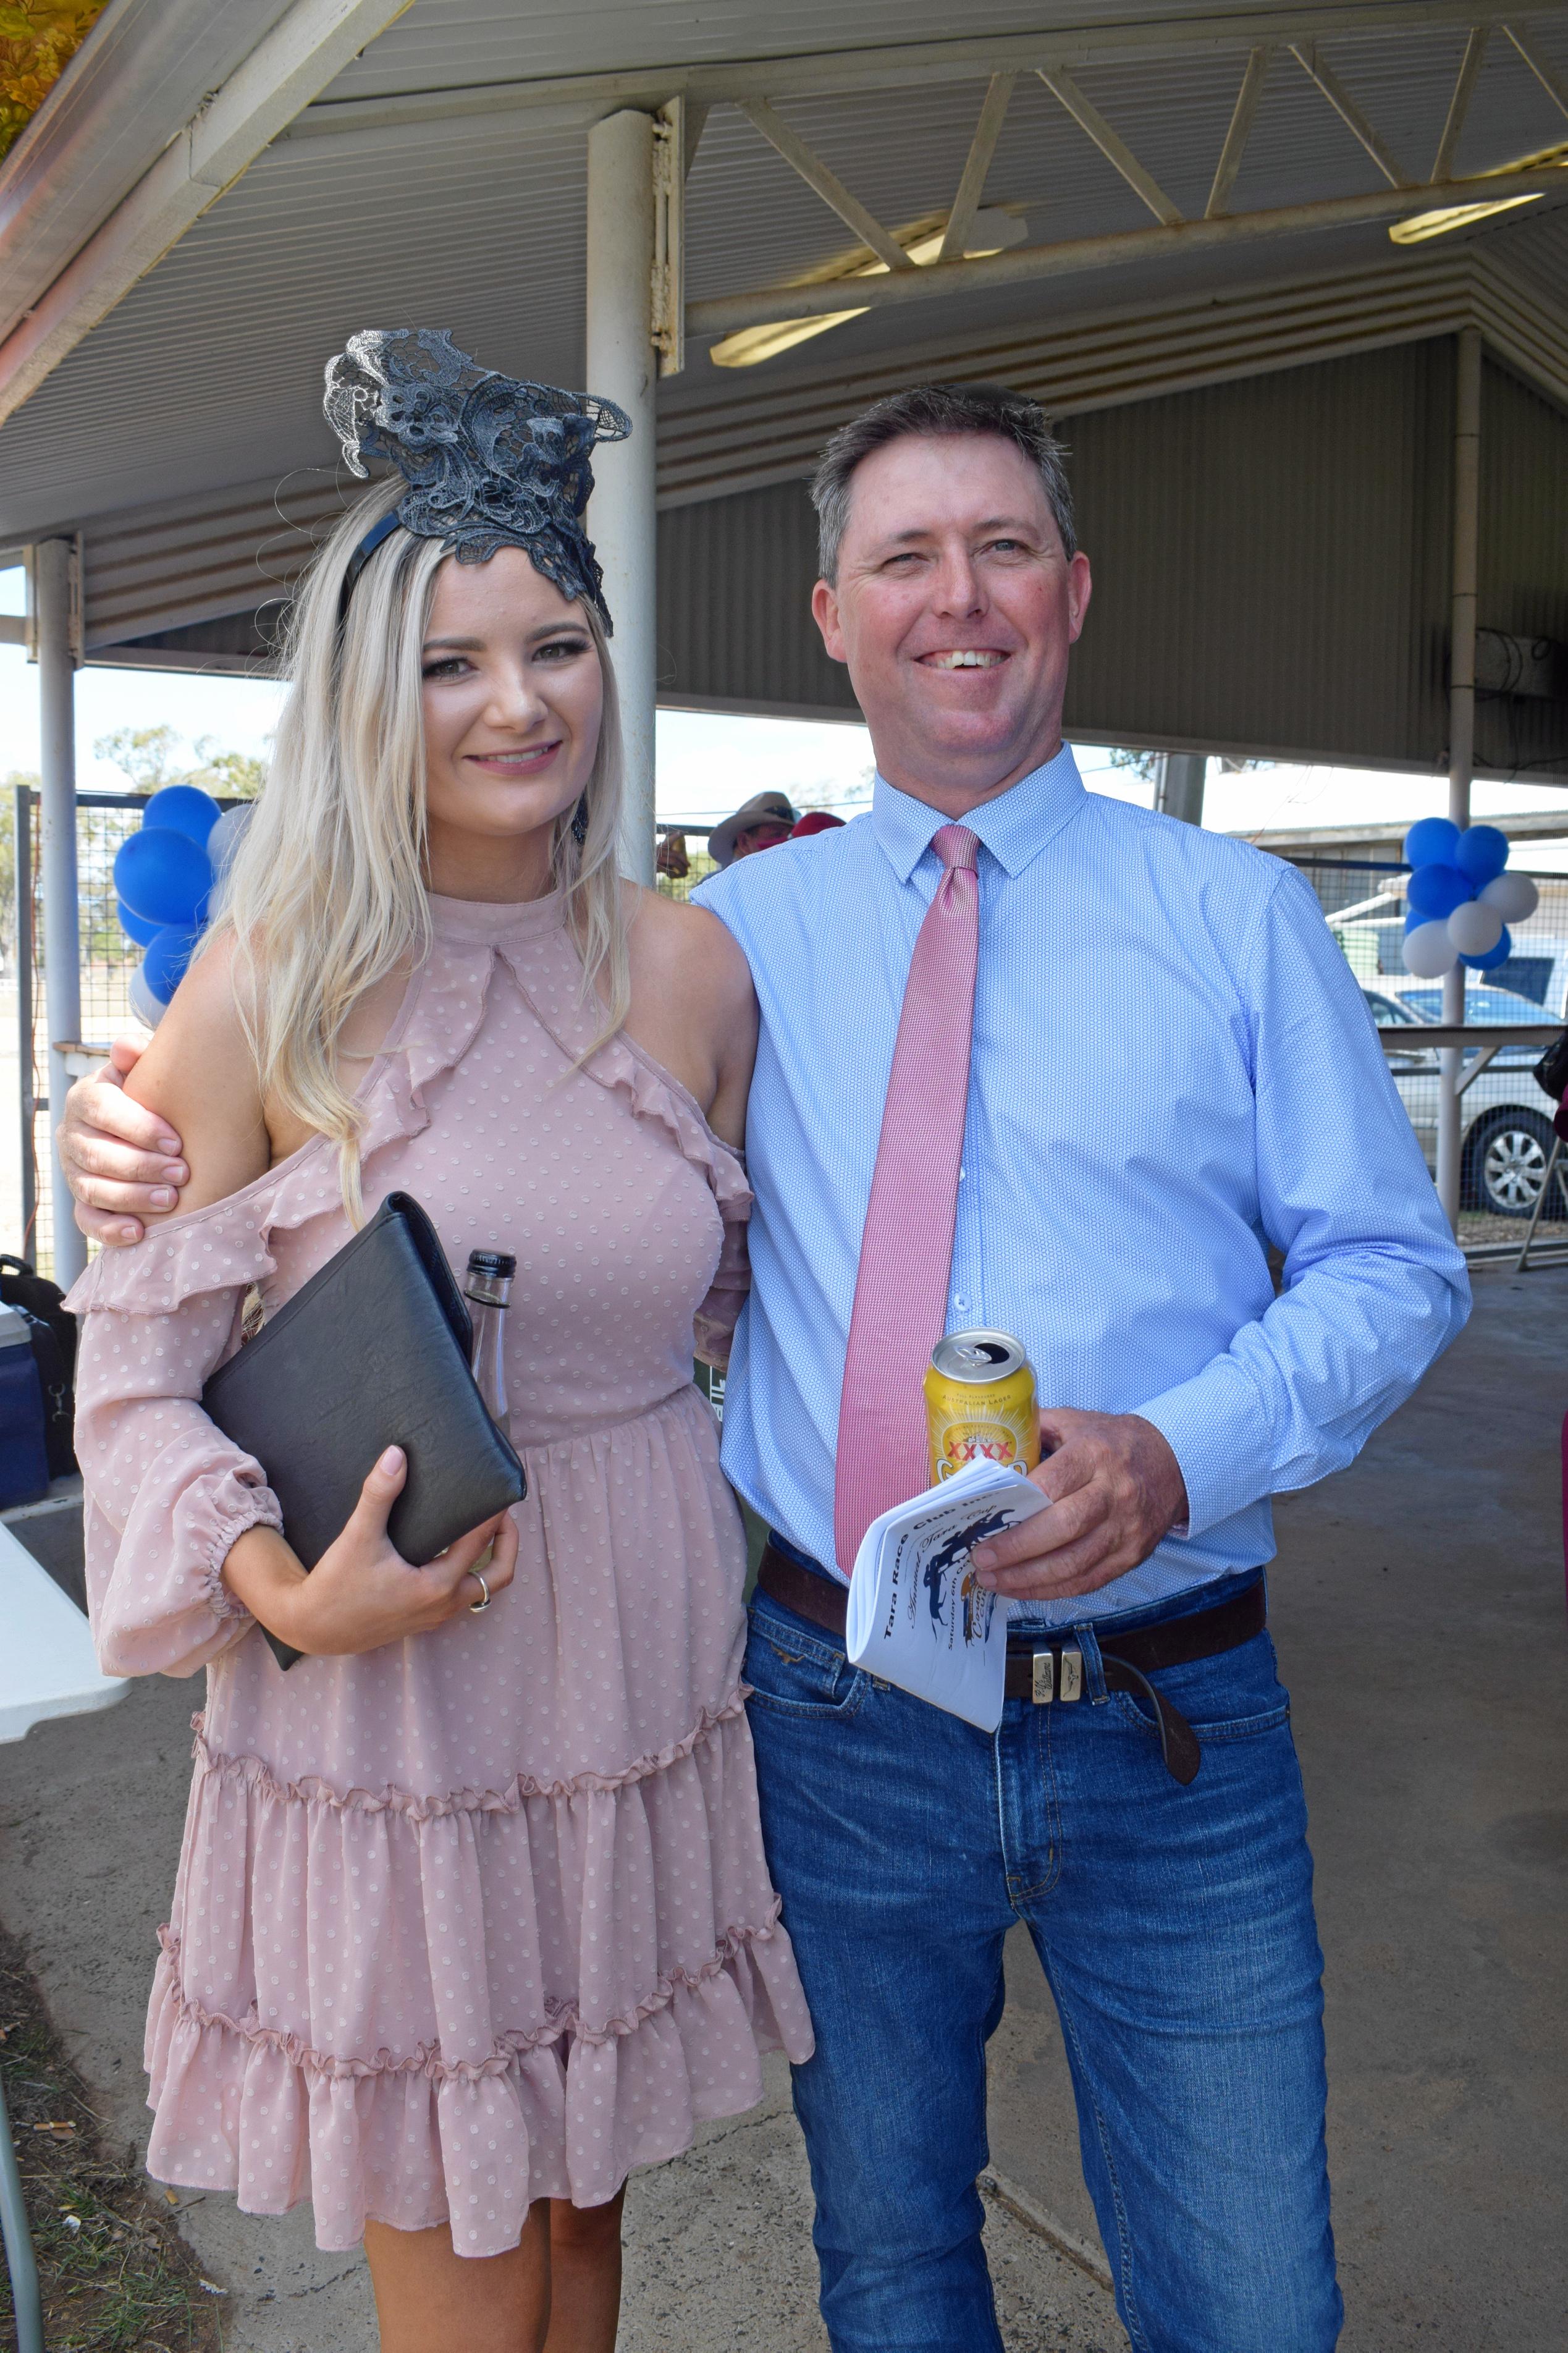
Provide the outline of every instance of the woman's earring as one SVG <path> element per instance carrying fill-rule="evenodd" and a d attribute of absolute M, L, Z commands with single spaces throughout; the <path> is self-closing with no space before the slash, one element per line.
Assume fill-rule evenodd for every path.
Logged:
<path fill-rule="evenodd" d="M 585 792 L 579 801 L 572 821 L 571 830 L 574 839 L 580 849 L 585 843 L 588 828 L 588 803 Z"/>

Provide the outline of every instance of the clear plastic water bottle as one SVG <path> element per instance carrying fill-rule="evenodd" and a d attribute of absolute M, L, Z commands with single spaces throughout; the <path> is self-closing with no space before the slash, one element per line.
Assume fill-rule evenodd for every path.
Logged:
<path fill-rule="evenodd" d="M 510 1428 L 505 1374 L 504 1328 L 511 1285 L 518 1263 L 514 1255 L 493 1250 L 474 1250 L 469 1256 L 464 1289 L 469 1304 L 473 1335 L 470 1363 L 475 1380 L 487 1408 L 499 1429 L 510 1439 Z"/>

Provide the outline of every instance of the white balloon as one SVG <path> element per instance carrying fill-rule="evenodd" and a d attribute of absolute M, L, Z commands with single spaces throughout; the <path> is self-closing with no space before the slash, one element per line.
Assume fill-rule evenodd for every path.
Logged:
<path fill-rule="evenodd" d="M 221 879 L 236 851 L 252 814 L 253 804 L 244 804 L 222 812 L 207 834 L 205 847 L 216 878 Z"/>
<path fill-rule="evenodd" d="M 1503 929 L 1503 917 L 1496 907 L 1478 899 L 1463 902 L 1451 913 L 1447 921 L 1448 936 L 1456 951 L 1462 955 L 1484 955 L 1498 944 Z"/>
<path fill-rule="evenodd" d="M 1441 977 L 1455 967 L 1458 953 L 1449 936 L 1448 925 L 1446 921 L 1435 920 L 1417 925 L 1404 940 L 1404 960 L 1407 972 L 1425 980 Z"/>
<path fill-rule="evenodd" d="M 127 992 L 131 1011 L 149 1030 L 157 1027 L 167 1008 L 153 995 L 142 970 L 139 966 L 131 977 Z"/>
<path fill-rule="evenodd" d="M 1525 921 L 1534 914 L 1539 904 L 1539 890 L 1527 874 L 1505 872 L 1488 883 L 1479 895 L 1481 903 L 1496 909 L 1501 922 L 1510 924 Z"/>

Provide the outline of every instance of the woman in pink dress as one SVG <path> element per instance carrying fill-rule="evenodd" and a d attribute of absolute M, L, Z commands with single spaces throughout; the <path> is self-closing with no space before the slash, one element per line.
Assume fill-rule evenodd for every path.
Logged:
<path fill-rule="evenodd" d="M 93 1622 L 106 1672 L 208 1675 L 184 1850 L 148 2021 L 153 2175 L 276 2214 L 310 2197 L 323 2248 L 366 2243 L 386 2353 L 611 2353 L 619 2296 L 619 2201 L 629 2168 L 679 2154 L 698 2124 L 758 2100 L 760 2048 L 808 2056 L 811 2028 L 763 1856 L 742 1684 L 743 1539 L 690 1358 L 721 1352 L 744 1288 L 742 1125 L 755 1018 L 744 961 L 715 920 L 619 881 L 620 750 L 598 571 L 581 527 L 593 439 L 626 427 L 608 406 L 492 375 L 427 332 L 358 336 L 329 372 L 329 410 L 357 470 L 364 448 L 397 466 L 328 542 L 299 601 L 276 763 L 226 884 L 225 909 L 130 1083 L 185 1140 L 192 1183 L 140 1250 L 103 1253 L 70 1295 L 83 1324 L 78 1392 Z M 506 1375 L 527 1500 L 429 1565 L 403 1562 L 384 1534 L 405 1467 L 395 1448 L 374 1467 L 344 1534 L 307 1577 L 261 1470 L 202 1414 L 203 1381 L 238 1345 L 248 1301 L 276 1309 L 340 1247 L 364 1209 L 395 1187 L 426 1206 L 458 1266 L 476 1246 L 517 1255 Z M 285 1676 L 260 1634 L 264 1625 L 307 1655 Z"/>

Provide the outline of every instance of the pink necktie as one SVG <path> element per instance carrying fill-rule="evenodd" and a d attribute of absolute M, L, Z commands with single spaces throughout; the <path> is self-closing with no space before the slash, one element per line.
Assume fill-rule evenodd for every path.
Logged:
<path fill-rule="evenodd" d="M 916 939 L 899 1025 L 864 1231 L 848 1339 L 837 1436 L 835 1508 L 835 1553 L 847 1575 L 870 1521 L 931 1484 L 922 1381 L 931 1348 L 945 1329 L 969 1077 L 978 939 L 977 837 L 964 826 L 948 824 L 933 836 L 931 846 L 946 868 Z"/>

